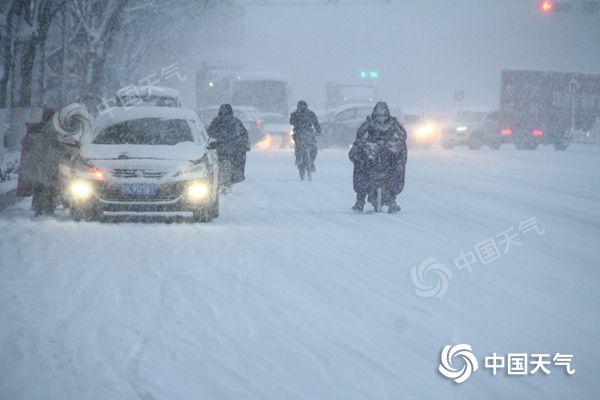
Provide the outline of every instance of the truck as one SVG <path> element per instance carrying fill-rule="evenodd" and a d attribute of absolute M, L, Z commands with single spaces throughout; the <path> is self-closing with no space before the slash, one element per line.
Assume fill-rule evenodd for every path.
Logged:
<path fill-rule="evenodd" d="M 280 114 L 289 116 L 289 100 L 291 93 L 290 85 L 285 77 L 279 72 L 270 68 L 242 66 L 225 63 L 219 63 L 211 64 L 205 63 L 196 72 L 196 95 L 198 108 L 204 108 L 229 102 L 232 106 L 255 107 L 259 112 Z"/>
<path fill-rule="evenodd" d="M 464 144 L 474 151 L 484 146 L 497 150 L 505 143 L 513 143 L 516 148 L 522 150 L 534 150 L 540 145 L 553 145 L 556 150 L 566 150 L 576 132 L 589 132 L 600 114 L 600 74 L 543 71 L 503 70 L 501 74 L 500 103 L 498 110 L 479 111 L 473 110 L 462 110 L 456 113 L 450 122 L 445 125 L 440 140 L 442 147 L 450 149 Z"/>
<path fill-rule="evenodd" d="M 500 137 L 508 136 L 518 149 L 535 149 L 540 144 L 553 145 L 556 150 L 565 150 L 571 141 L 573 132 L 578 130 L 589 131 L 600 114 L 600 74 L 545 71 L 503 70 L 501 74 L 501 87 L 499 117 L 496 134 Z"/>

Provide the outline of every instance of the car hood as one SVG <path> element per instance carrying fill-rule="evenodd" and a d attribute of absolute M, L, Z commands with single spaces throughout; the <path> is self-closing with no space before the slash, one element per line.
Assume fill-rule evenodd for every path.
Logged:
<path fill-rule="evenodd" d="M 115 145 L 91 144 L 82 145 L 80 152 L 82 157 L 89 160 L 125 160 L 136 159 L 182 161 L 195 161 L 201 159 L 207 151 L 204 146 L 192 143 L 182 143 L 174 146 L 160 145 Z"/>

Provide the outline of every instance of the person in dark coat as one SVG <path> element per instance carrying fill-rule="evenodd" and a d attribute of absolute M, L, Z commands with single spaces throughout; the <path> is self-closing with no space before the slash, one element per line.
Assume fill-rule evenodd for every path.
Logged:
<path fill-rule="evenodd" d="M 52 215 L 56 207 L 56 199 L 59 186 L 59 164 L 66 158 L 69 151 L 64 143 L 59 140 L 58 134 L 53 125 L 52 118 L 54 111 L 49 109 L 40 124 L 39 131 L 34 137 L 30 144 L 30 149 L 27 153 L 26 169 L 23 173 L 26 180 L 31 183 L 33 195 L 32 204 L 36 216 L 43 215 Z"/>
<path fill-rule="evenodd" d="M 363 212 L 367 196 L 373 192 L 369 171 L 373 145 L 382 141 L 388 153 L 386 171 L 389 173 L 385 189 L 387 196 L 384 200 L 390 213 L 401 211 L 396 202 L 396 196 L 402 192 L 405 181 L 405 168 L 407 160 L 407 149 L 406 145 L 407 133 L 397 119 L 390 114 L 389 108 L 385 102 L 378 102 L 371 113 L 357 130 L 356 139 L 350 151 L 349 156 L 354 165 L 353 181 L 354 189 L 357 194 L 355 204 L 352 209 L 359 212 Z"/>
<path fill-rule="evenodd" d="M 297 104 L 297 110 L 292 113 L 290 119 L 290 124 L 293 128 L 293 133 L 292 137 L 295 144 L 295 160 L 297 166 L 300 166 L 302 153 L 307 147 L 310 151 L 311 167 L 311 172 L 316 172 L 315 163 L 318 151 L 317 146 L 316 136 L 321 135 L 321 128 L 317 117 L 315 113 L 308 109 L 307 101 L 301 100 Z"/>
<path fill-rule="evenodd" d="M 245 180 L 245 172 L 246 154 L 250 149 L 250 145 L 248 132 L 239 119 L 234 116 L 232 107 L 228 104 L 224 104 L 220 106 L 218 115 L 214 118 L 207 130 L 209 136 L 216 140 L 217 153 L 219 161 L 220 171 L 220 182 L 222 187 L 226 190 L 230 189 L 232 185 Z"/>
<path fill-rule="evenodd" d="M 24 197 L 32 196 L 32 209 L 36 211 L 36 215 L 42 214 L 43 205 L 39 202 L 45 193 L 40 184 L 39 169 L 38 163 L 45 163 L 45 159 L 46 155 L 38 142 L 41 141 L 42 131 L 51 121 L 55 111 L 52 107 L 48 107 L 43 110 L 41 121 L 37 123 L 26 123 L 27 131 L 25 136 L 21 142 L 21 152 L 17 190 L 17 196 Z M 47 205 L 49 203 L 43 202 Z"/>

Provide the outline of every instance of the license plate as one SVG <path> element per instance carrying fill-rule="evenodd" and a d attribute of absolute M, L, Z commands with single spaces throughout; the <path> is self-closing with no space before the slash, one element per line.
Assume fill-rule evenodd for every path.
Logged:
<path fill-rule="evenodd" d="M 120 187 L 120 191 L 122 195 L 135 196 L 151 196 L 156 194 L 156 186 L 153 184 L 121 184 Z"/>

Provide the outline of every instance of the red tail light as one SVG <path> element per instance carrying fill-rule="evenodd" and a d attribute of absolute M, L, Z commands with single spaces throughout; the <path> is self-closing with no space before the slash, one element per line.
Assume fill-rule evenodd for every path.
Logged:
<path fill-rule="evenodd" d="M 512 129 L 506 128 L 501 130 L 501 134 L 504 136 L 511 136 L 513 133 Z"/>
<path fill-rule="evenodd" d="M 535 130 L 532 132 L 533 136 L 540 137 L 538 136 L 542 136 L 544 135 L 544 131 L 542 130 Z"/>
<path fill-rule="evenodd" d="M 553 1 L 551 0 L 543 0 L 540 6 L 542 12 L 545 13 L 549 13 L 553 11 L 555 7 L 555 5 Z"/>
<path fill-rule="evenodd" d="M 256 120 L 256 126 L 258 127 L 262 126 L 263 122 L 263 121 L 259 119 L 260 120 Z"/>

